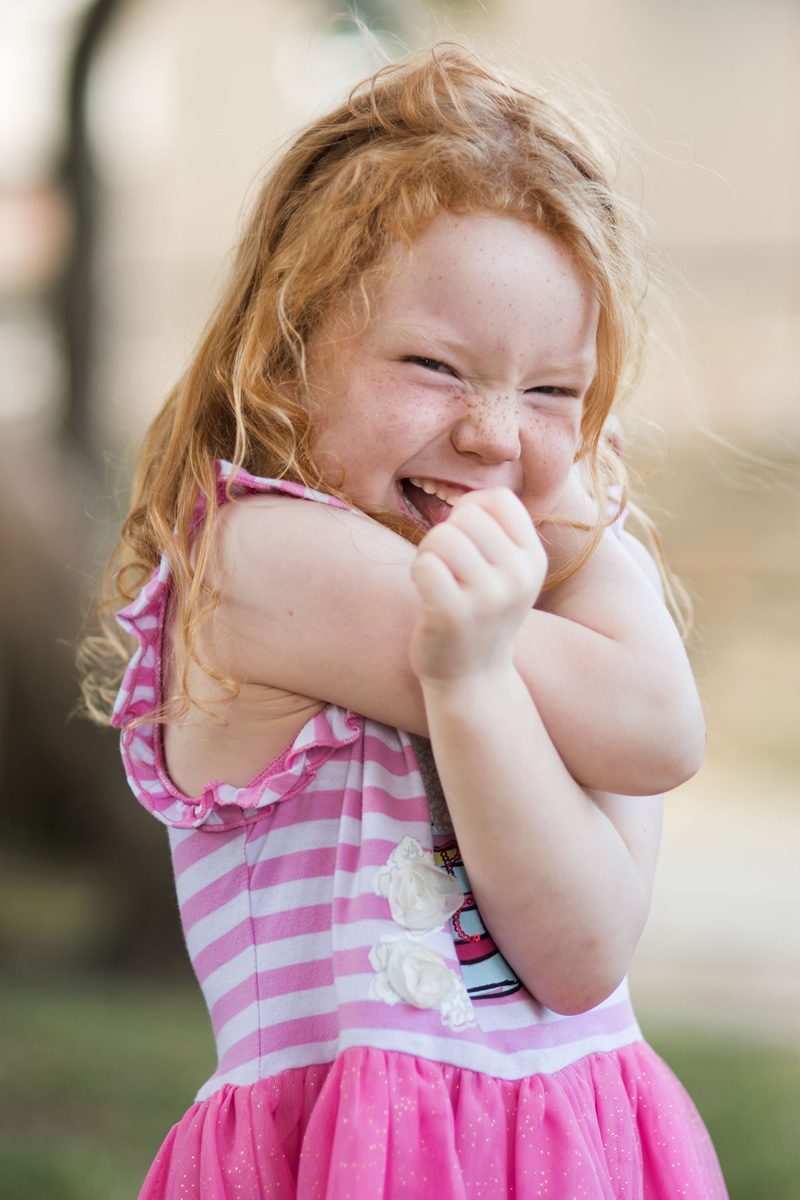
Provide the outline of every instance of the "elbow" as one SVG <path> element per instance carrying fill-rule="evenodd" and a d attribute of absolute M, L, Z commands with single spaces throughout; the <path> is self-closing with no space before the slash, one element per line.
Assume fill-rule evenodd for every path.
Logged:
<path fill-rule="evenodd" d="M 562 1016 L 578 1015 L 597 1007 L 610 997 L 624 981 L 634 946 L 627 937 L 615 947 L 610 947 L 606 938 L 589 938 L 582 948 L 575 947 L 563 958 L 559 955 L 549 970 L 539 971 L 536 978 L 522 979 L 525 985 L 538 1002 L 551 1011 Z"/>
<path fill-rule="evenodd" d="M 703 761 L 706 745 L 706 734 L 702 710 L 696 692 L 685 696 L 680 704 L 676 704 L 674 696 L 658 698 L 648 710 L 648 718 L 635 751 L 630 754 L 626 763 L 629 776 L 625 787 L 610 789 L 629 795 L 659 795 L 670 791 L 685 783 L 697 773 Z"/>
<path fill-rule="evenodd" d="M 703 762 L 706 746 L 706 734 L 704 725 L 701 717 L 696 731 L 691 740 L 681 746 L 675 756 L 671 773 L 674 782 L 663 788 L 665 792 L 686 782 L 698 772 Z"/>
<path fill-rule="evenodd" d="M 606 732 L 603 740 L 594 740 L 588 754 L 583 746 L 583 760 L 577 765 L 565 759 L 574 777 L 582 786 L 591 790 L 631 796 L 655 796 L 671 791 L 692 778 L 700 768 L 705 752 L 706 739 L 703 715 L 698 696 L 693 687 L 682 687 L 678 692 L 659 681 L 629 694 L 626 706 L 615 718 L 610 734 Z"/>
<path fill-rule="evenodd" d="M 687 659 L 683 656 L 674 672 L 665 671 L 662 683 L 654 700 L 656 707 L 656 715 L 662 734 L 662 742 L 669 748 L 664 784 L 660 791 L 667 791 L 684 783 L 696 774 L 703 761 L 706 745 L 706 734 L 703 710 L 695 682 Z"/>
<path fill-rule="evenodd" d="M 624 970 L 618 975 L 610 975 L 593 979 L 565 981 L 561 987 L 544 988 L 535 998 L 548 1009 L 556 1014 L 564 1016 L 576 1016 L 597 1007 L 613 994 L 624 980 L 625 974 Z"/>
<path fill-rule="evenodd" d="M 659 794 L 670 791 L 691 779 L 700 769 L 706 749 L 706 733 L 703 715 L 698 696 L 694 695 L 686 698 L 685 703 L 677 713 L 673 710 L 664 713 L 661 725 L 662 735 L 662 760 L 659 764 L 659 786 L 650 794 Z"/>
<path fill-rule="evenodd" d="M 643 753 L 641 741 L 630 747 L 610 764 L 607 772 L 601 773 L 593 763 L 592 779 L 579 778 L 578 782 L 591 791 L 601 791 L 635 797 L 659 796 L 672 791 L 692 778 L 700 768 L 705 750 L 705 735 L 703 730 L 702 736 L 670 741 L 666 736 L 663 743 L 648 746 Z"/>
<path fill-rule="evenodd" d="M 626 789 L 617 789 L 624 794 L 634 796 L 651 796 L 662 795 L 677 788 L 692 778 L 698 771 L 702 763 L 705 750 L 705 734 L 701 740 L 693 739 L 691 744 L 685 741 L 666 746 L 647 765 L 646 769 L 640 772 L 632 772 Z"/>

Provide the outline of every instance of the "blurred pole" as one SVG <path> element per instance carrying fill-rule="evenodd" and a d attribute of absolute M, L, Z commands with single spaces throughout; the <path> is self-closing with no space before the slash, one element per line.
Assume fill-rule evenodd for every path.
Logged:
<path fill-rule="evenodd" d="M 124 0 L 95 0 L 87 10 L 79 29 L 70 67 L 67 98 L 68 112 L 68 138 L 62 174 L 73 221 L 72 244 L 58 296 L 58 320 L 63 332 L 67 358 L 66 394 L 63 427 L 64 433 L 91 471 L 98 470 L 98 451 L 93 431 L 92 396 L 92 369 L 96 305 L 95 256 L 99 203 L 97 183 L 87 131 L 86 106 L 87 83 L 93 59 L 104 34 Z"/>

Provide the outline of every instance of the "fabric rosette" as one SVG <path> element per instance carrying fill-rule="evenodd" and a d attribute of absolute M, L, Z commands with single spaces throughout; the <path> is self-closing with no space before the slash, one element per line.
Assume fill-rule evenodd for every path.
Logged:
<path fill-rule="evenodd" d="M 391 1005 L 404 1002 L 420 1009 L 439 1009 L 443 1023 L 456 1030 L 474 1023 L 474 1011 L 462 979 L 449 967 L 439 953 L 418 940 L 383 937 L 371 950 L 369 957 L 376 974 L 370 984 L 370 996 Z"/>
<path fill-rule="evenodd" d="M 435 865 L 433 855 L 425 850 L 416 839 L 406 836 L 391 854 L 386 865 L 377 872 L 373 880 L 374 891 L 388 900 L 393 920 L 412 934 L 421 936 L 441 926 L 460 909 L 464 901 L 464 894 L 456 879 L 446 874 Z"/>
<path fill-rule="evenodd" d="M 474 1023 L 474 1010 L 460 974 L 449 967 L 440 953 L 423 942 L 426 936 L 441 928 L 463 905 L 464 893 L 457 880 L 436 866 L 432 852 L 425 851 L 417 839 L 406 836 L 393 851 L 385 866 L 376 873 L 373 883 L 375 893 L 387 899 L 393 920 L 410 934 L 406 938 L 383 936 L 372 949 L 368 958 L 376 973 L 370 985 L 370 996 L 391 1005 L 403 1002 L 420 1009 L 438 1009 L 445 1024 L 456 1031 Z"/>

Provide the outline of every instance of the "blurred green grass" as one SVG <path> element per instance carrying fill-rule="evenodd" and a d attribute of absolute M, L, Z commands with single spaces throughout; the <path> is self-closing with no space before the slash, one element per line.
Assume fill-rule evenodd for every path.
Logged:
<path fill-rule="evenodd" d="M 143 1177 L 168 1130 L 192 1102 L 195 1091 L 214 1068 L 213 1046 L 208 1018 L 196 987 L 190 981 L 150 983 L 123 978 L 91 977 L 52 980 L 42 977 L 4 981 L 0 990 L 0 1200 L 135 1200 Z M 800 1047 L 758 1046 L 710 1031 L 648 1028 L 649 1038 L 685 1084 L 705 1119 L 720 1156 L 732 1200 L 800 1200 Z"/>
<path fill-rule="evenodd" d="M 0 990 L 0 1200 L 135 1200 L 145 1173 L 170 1127 L 192 1103 L 197 1088 L 213 1071 L 215 1061 L 209 1021 L 196 987 L 99 978 L 7 981 Z"/>

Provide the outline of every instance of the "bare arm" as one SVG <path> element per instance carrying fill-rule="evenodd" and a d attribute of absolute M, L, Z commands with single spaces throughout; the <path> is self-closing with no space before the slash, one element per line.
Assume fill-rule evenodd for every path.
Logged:
<path fill-rule="evenodd" d="M 413 573 L 425 605 L 412 639 L 412 662 L 421 681 L 435 757 L 463 855 L 485 921 L 533 995 L 550 1008 L 563 1013 L 583 1011 L 602 1001 L 621 982 L 648 911 L 660 829 L 660 802 L 589 793 L 574 782 L 554 748 L 535 705 L 512 661 L 515 627 L 522 620 L 544 574 L 542 549 L 524 513 L 508 493 L 488 492 L 459 505 L 450 520 L 425 538 Z"/>
<path fill-rule="evenodd" d="M 410 577 L 415 548 L 367 518 L 314 503 L 262 496 L 223 509 L 215 582 L 224 596 L 208 651 L 215 665 L 243 684 L 266 684 L 338 704 L 413 732 L 428 732 L 421 687 L 408 662 L 408 645 L 421 605 Z M 648 580 L 610 536 L 580 574 L 595 598 L 590 617 L 577 589 L 559 591 L 559 612 L 530 610 L 515 638 L 515 663 L 554 744 L 573 776 L 584 784 L 606 791 L 646 795 L 676 786 L 696 770 L 702 753 L 702 722 L 693 682 L 678 635 Z"/>

